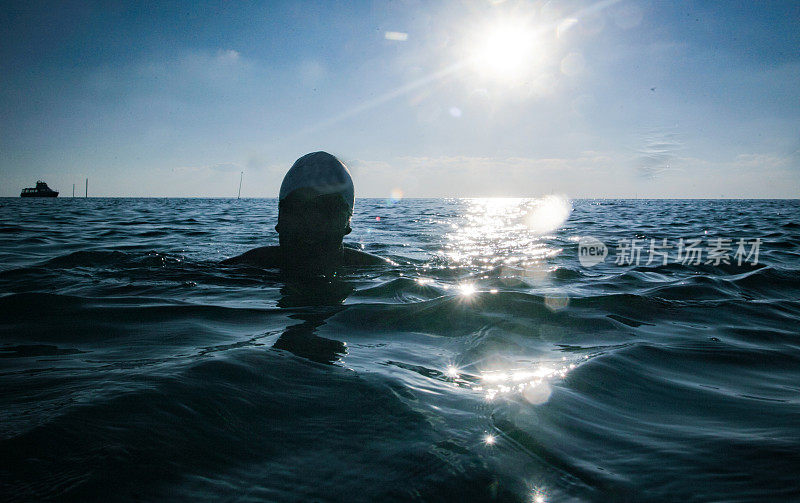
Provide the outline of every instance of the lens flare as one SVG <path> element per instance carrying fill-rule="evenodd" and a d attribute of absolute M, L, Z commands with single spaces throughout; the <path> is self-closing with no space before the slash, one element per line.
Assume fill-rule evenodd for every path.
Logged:
<path fill-rule="evenodd" d="M 552 390 L 549 384 L 545 380 L 528 386 L 523 388 L 522 393 L 523 397 L 530 403 L 534 405 L 540 405 L 545 403 L 549 400 Z"/>
<path fill-rule="evenodd" d="M 550 310 L 554 312 L 562 310 L 566 308 L 569 304 L 569 297 L 565 295 L 561 296 L 549 296 L 545 297 L 544 302 L 545 306 Z"/>
<path fill-rule="evenodd" d="M 553 231 L 559 228 L 566 222 L 570 215 L 572 210 L 571 202 L 566 197 L 557 195 L 548 195 L 539 200 L 536 206 L 527 214 L 527 226 L 534 232 L 538 234 L 545 234 Z"/>
<path fill-rule="evenodd" d="M 402 190 L 402 189 L 396 187 L 396 188 L 392 189 L 390 193 L 390 197 L 389 200 L 394 203 L 399 201 L 403 198 L 404 194 Z"/>

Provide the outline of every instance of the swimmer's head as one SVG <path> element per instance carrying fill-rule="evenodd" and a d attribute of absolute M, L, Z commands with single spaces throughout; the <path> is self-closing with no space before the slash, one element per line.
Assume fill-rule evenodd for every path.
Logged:
<path fill-rule="evenodd" d="M 345 165 L 333 155 L 321 151 L 304 155 L 296 161 L 284 177 L 279 194 L 279 200 L 282 201 L 295 191 L 302 188 L 310 195 L 338 195 L 347 206 L 352 215 L 354 203 L 354 192 L 353 183 L 349 171 Z"/>
<path fill-rule="evenodd" d="M 281 246 L 300 251 L 325 253 L 332 248 L 340 248 L 343 236 L 351 232 L 350 224 L 354 203 L 354 189 L 350 174 L 346 166 L 334 156 L 325 152 L 314 152 L 299 158 L 285 176 L 280 189 L 278 223 L 275 227 L 279 234 Z"/>

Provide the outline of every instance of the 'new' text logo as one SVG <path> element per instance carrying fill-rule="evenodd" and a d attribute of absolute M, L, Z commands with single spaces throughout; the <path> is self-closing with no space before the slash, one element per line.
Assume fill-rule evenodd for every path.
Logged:
<path fill-rule="evenodd" d="M 599 240 L 589 236 L 581 238 L 579 242 L 578 251 L 579 260 L 582 266 L 587 267 L 591 267 L 600 263 L 603 262 L 608 254 L 608 250 L 605 244 Z"/>

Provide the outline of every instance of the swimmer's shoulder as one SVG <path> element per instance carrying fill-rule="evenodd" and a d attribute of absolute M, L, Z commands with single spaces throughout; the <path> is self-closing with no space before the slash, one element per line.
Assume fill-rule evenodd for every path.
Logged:
<path fill-rule="evenodd" d="M 227 265 L 234 265 L 241 264 L 267 268 L 276 268 L 280 266 L 281 259 L 279 246 L 265 246 L 250 250 L 240 255 L 223 260 L 220 264 Z"/>
<path fill-rule="evenodd" d="M 279 268 L 282 264 L 282 258 L 279 246 L 266 246 L 250 250 L 240 255 L 226 259 L 221 262 L 222 265 L 248 265 L 265 268 Z M 348 246 L 344 246 L 342 265 L 349 266 L 390 265 L 394 264 L 392 261 Z"/>
<path fill-rule="evenodd" d="M 394 263 L 382 257 L 365 252 L 344 245 L 343 250 L 343 265 L 350 266 L 381 265 L 390 265 Z"/>

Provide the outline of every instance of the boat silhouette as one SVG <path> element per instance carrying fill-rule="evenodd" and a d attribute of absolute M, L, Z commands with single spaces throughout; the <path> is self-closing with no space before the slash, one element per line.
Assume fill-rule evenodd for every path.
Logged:
<path fill-rule="evenodd" d="M 35 188 L 23 188 L 20 197 L 57 197 L 60 192 L 50 189 L 44 181 L 38 180 Z"/>

